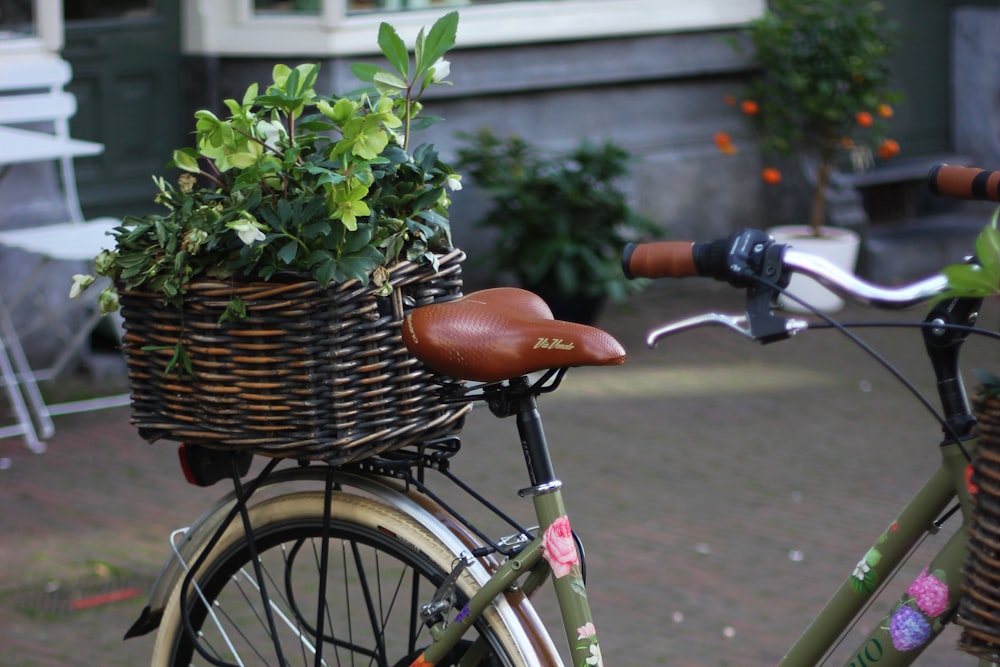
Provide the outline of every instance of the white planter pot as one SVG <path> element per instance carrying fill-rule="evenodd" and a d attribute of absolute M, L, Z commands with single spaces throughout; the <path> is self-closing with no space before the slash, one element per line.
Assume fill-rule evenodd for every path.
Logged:
<path fill-rule="evenodd" d="M 860 236 L 851 230 L 827 227 L 823 229 L 823 236 L 816 237 L 807 225 L 774 227 L 768 230 L 777 242 L 789 245 L 798 250 L 823 257 L 848 272 L 854 272 L 859 252 Z M 795 274 L 788 287 L 789 292 L 820 310 L 826 312 L 837 312 L 845 304 L 841 298 L 812 279 L 801 275 Z M 786 309 L 797 312 L 810 312 L 792 299 L 781 299 L 781 303 Z"/>

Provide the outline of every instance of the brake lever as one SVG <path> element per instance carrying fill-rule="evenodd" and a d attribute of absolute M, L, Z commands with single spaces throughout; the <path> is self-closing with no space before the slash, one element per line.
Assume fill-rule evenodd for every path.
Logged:
<path fill-rule="evenodd" d="M 666 324 L 650 332 L 645 340 L 650 348 L 655 348 L 660 339 L 674 334 L 704 326 L 719 325 L 730 329 L 752 340 L 767 340 L 753 332 L 750 319 L 745 315 L 733 315 L 718 313 L 706 313 Z M 806 320 L 790 318 L 784 320 L 784 330 L 786 337 L 808 328 L 809 324 Z M 766 338 L 774 338 L 772 334 Z"/>

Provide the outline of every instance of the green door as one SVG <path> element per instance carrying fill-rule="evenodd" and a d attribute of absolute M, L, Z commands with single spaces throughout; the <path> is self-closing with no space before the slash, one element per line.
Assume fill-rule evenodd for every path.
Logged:
<path fill-rule="evenodd" d="M 183 144 L 184 138 L 180 126 L 182 96 L 180 80 L 180 2 L 173 0 L 66 0 L 65 5 L 65 45 L 63 55 L 73 66 L 73 80 L 69 88 L 77 95 L 78 111 L 71 124 L 73 134 L 82 139 L 98 141 L 105 145 L 104 155 L 76 161 L 81 204 L 88 216 L 144 213 L 154 208 L 152 201 L 156 191 L 150 176 L 162 172 L 173 148 Z"/>
<path fill-rule="evenodd" d="M 903 157 L 946 152 L 951 149 L 950 116 L 951 112 L 950 60 L 951 28 L 951 2 L 938 0 L 919 3 L 919 11 L 915 11 L 913 0 L 884 0 L 884 5 L 888 16 L 898 23 L 900 40 L 893 63 L 893 67 L 896 89 L 905 92 L 904 98 L 898 106 L 889 132 L 901 143 Z"/>

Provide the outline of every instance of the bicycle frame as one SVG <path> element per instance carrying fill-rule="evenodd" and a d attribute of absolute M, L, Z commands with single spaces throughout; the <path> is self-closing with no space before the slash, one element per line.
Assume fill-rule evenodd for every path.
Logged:
<path fill-rule="evenodd" d="M 571 528 L 562 497 L 561 484 L 555 476 L 534 392 L 545 380 L 529 388 L 526 377 L 510 381 L 511 393 L 493 395 L 489 408 L 499 417 L 515 416 L 531 485 L 518 493 L 523 497 L 531 497 L 540 528 L 537 536 L 513 557 L 504 562 L 490 580 L 468 603 L 468 615 L 465 609 L 453 623 L 441 622 L 430 630 L 434 641 L 413 667 L 424 667 L 436 664 L 457 642 L 471 624 L 496 596 L 517 586 L 518 579 L 527 574 L 520 588 L 528 597 L 552 574 L 552 583 L 559 605 L 568 643 L 573 656 L 572 665 L 600 665 L 600 649 L 586 592 L 581 555 Z"/>
<path fill-rule="evenodd" d="M 908 592 L 901 597 L 884 623 L 880 623 L 856 648 L 847 664 L 860 667 L 909 665 L 932 642 L 957 607 L 961 597 L 962 567 L 966 551 L 967 528 L 971 519 L 971 501 L 965 483 L 966 453 L 974 449 L 974 440 L 963 442 L 964 451 L 955 443 L 942 445 L 942 463 L 913 499 L 870 547 L 847 578 L 781 661 L 780 665 L 814 665 L 828 652 L 870 600 L 878 596 L 881 585 L 926 534 L 936 532 L 938 519 L 957 498 L 961 506 L 963 524 L 931 561 L 920 578 L 933 577 L 934 593 L 946 591 L 946 603 L 937 596 L 932 606 Z M 914 611 L 900 613 L 903 606 Z M 916 614 L 925 619 L 922 625 Z"/>
<path fill-rule="evenodd" d="M 970 321 L 975 302 L 959 301 L 937 307 L 927 319 L 942 331 L 955 333 L 940 340 L 936 329 L 925 329 L 925 339 L 937 376 L 947 432 L 955 434 L 940 445 L 941 463 L 921 489 L 862 556 L 827 603 L 779 664 L 789 667 L 812 666 L 827 656 L 870 602 L 882 594 L 884 584 L 926 534 L 935 533 L 956 502 L 964 522 L 902 596 L 882 623 L 860 642 L 845 664 L 855 667 L 892 667 L 910 664 L 933 641 L 956 610 L 962 595 L 962 572 L 972 508 L 966 473 L 969 458 L 976 446 L 971 434 L 972 420 L 957 369 L 958 351 L 965 336 L 948 325 Z M 412 666 L 425 667 L 438 664 L 495 600 L 506 597 L 515 601 L 531 596 L 549 578 L 559 603 L 567 644 L 575 667 L 602 665 L 601 651 L 587 596 L 582 560 L 563 500 L 561 485 L 554 472 L 535 396 L 554 387 L 542 386 L 545 379 L 529 386 L 527 378 L 519 378 L 492 394 L 482 394 L 498 417 L 515 416 L 530 484 L 519 494 L 532 500 L 539 528 L 527 544 L 513 550 L 502 564 L 485 567 L 466 550 L 476 537 L 456 538 L 457 523 L 446 526 L 440 519 L 451 511 L 420 491 L 377 480 L 379 473 L 336 471 L 333 475 L 339 482 L 358 488 L 402 509 L 467 557 L 458 567 L 471 567 L 481 588 L 454 619 L 436 619 L 430 628 L 431 642 Z M 185 568 L 185 554 L 195 555 L 234 503 L 232 494 L 209 512 L 186 536 L 175 561 L 168 562 L 163 584 L 158 582 L 153 598 L 165 597 Z M 291 472 L 278 472 L 264 484 L 276 489 L 287 481 L 320 481 L 329 471 L 301 469 Z M 504 621 L 549 639 L 545 630 L 511 614 Z M 537 655 L 537 665 L 558 665 L 560 660 L 554 649 Z M 476 647 L 466 652 L 462 665 L 478 664 Z"/>
<path fill-rule="evenodd" d="M 940 444 L 941 462 L 936 471 L 858 561 L 841 585 L 779 663 L 783 667 L 801 667 L 818 664 L 836 645 L 871 601 L 882 595 L 884 585 L 925 536 L 936 532 L 957 501 L 962 524 L 895 604 L 888 616 L 861 641 L 845 664 L 852 667 L 898 667 L 911 664 L 938 635 L 955 612 L 962 596 L 963 573 L 972 508 L 966 473 L 976 443 L 971 434 L 973 423 L 958 367 L 958 354 L 969 330 L 948 325 L 973 323 L 982 300 L 958 299 L 937 305 L 925 322 L 942 326 L 925 328 L 925 344 L 937 377 L 947 438 Z M 532 486 L 521 493 L 533 497 L 541 534 L 514 558 L 507 561 L 469 603 L 470 616 L 433 634 L 437 641 L 415 665 L 433 665 L 457 640 L 491 598 L 515 586 L 525 572 L 531 573 L 521 588 L 529 595 L 542 583 L 549 568 L 554 575 L 553 581 L 574 666 L 600 665 L 600 652 L 582 577 L 572 571 L 579 557 L 574 544 L 567 553 L 547 553 L 546 534 L 566 534 L 569 526 L 559 486 L 553 471 L 534 398 L 528 394 L 509 406 L 490 405 L 497 416 L 517 415 L 519 431 Z"/>
<path fill-rule="evenodd" d="M 960 445 L 953 443 L 941 445 L 942 463 L 912 500 L 871 546 L 839 588 L 781 661 L 780 665 L 801 667 L 819 663 L 849 627 L 868 602 L 880 593 L 881 585 L 926 534 L 936 532 L 937 521 L 958 498 L 964 523 L 931 561 L 926 570 L 942 583 L 947 582 L 947 604 L 934 616 L 943 621 L 953 614 L 961 597 L 962 568 L 965 555 L 971 503 L 965 479 L 966 455 L 974 450 L 974 440 L 968 439 Z M 435 641 L 426 651 L 418 666 L 434 665 L 461 637 L 492 599 L 516 587 L 518 579 L 528 574 L 520 588 L 528 597 L 542 584 L 551 569 L 545 555 L 545 535 L 540 534 L 514 558 L 505 562 L 469 602 L 468 613 L 432 633 Z M 600 652 L 582 577 L 574 576 L 571 567 L 564 577 L 553 577 L 552 584 L 559 603 L 564 626 L 574 665 L 602 664 L 586 662 Z M 943 629 L 944 623 L 928 624 L 928 634 L 906 640 L 920 644 L 896 648 L 889 618 L 858 645 L 847 664 L 856 667 L 895 667 L 911 664 Z M 566 517 L 560 489 L 556 487 L 533 498 L 540 526 L 558 526 Z M 916 596 L 908 593 L 902 596 L 893 610 L 905 605 L 917 610 Z M 562 560 L 573 565 L 575 549 Z M 874 585 L 866 587 L 859 574 L 865 575 Z"/>

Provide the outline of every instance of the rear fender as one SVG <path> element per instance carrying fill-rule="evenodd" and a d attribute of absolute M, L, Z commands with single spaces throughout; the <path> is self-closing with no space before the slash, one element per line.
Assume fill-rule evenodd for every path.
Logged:
<path fill-rule="evenodd" d="M 387 478 L 377 478 L 338 470 L 334 472 L 334 483 L 346 490 L 354 489 L 410 516 L 456 553 L 470 551 L 482 545 L 481 541 L 440 505 L 427 496 L 414 490 L 405 491 L 403 483 Z M 191 563 L 215 533 L 235 504 L 235 492 L 229 492 L 186 529 L 175 532 L 172 538 L 172 551 L 152 587 L 147 604 L 136 621 L 125 635 L 126 639 L 147 634 L 157 629 L 172 591 L 186 573 L 185 563 Z M 498 611 L 512 631 L 523 630 L 522 640 L 532 645 L 541 665 L 562 665 L 561 659 L 548 633 L 529 600 L 517 591 L 510 591 L 498 605 Z M 309 466 L 284 469 L 271 474 L 255 493 L 254 499 L 269 498 L 324 486 L 328 471 L 325 466 Z M 489 579 L 496 566 L 491 556 L 473 561 L 468 570 L 481 586 Z"/>

